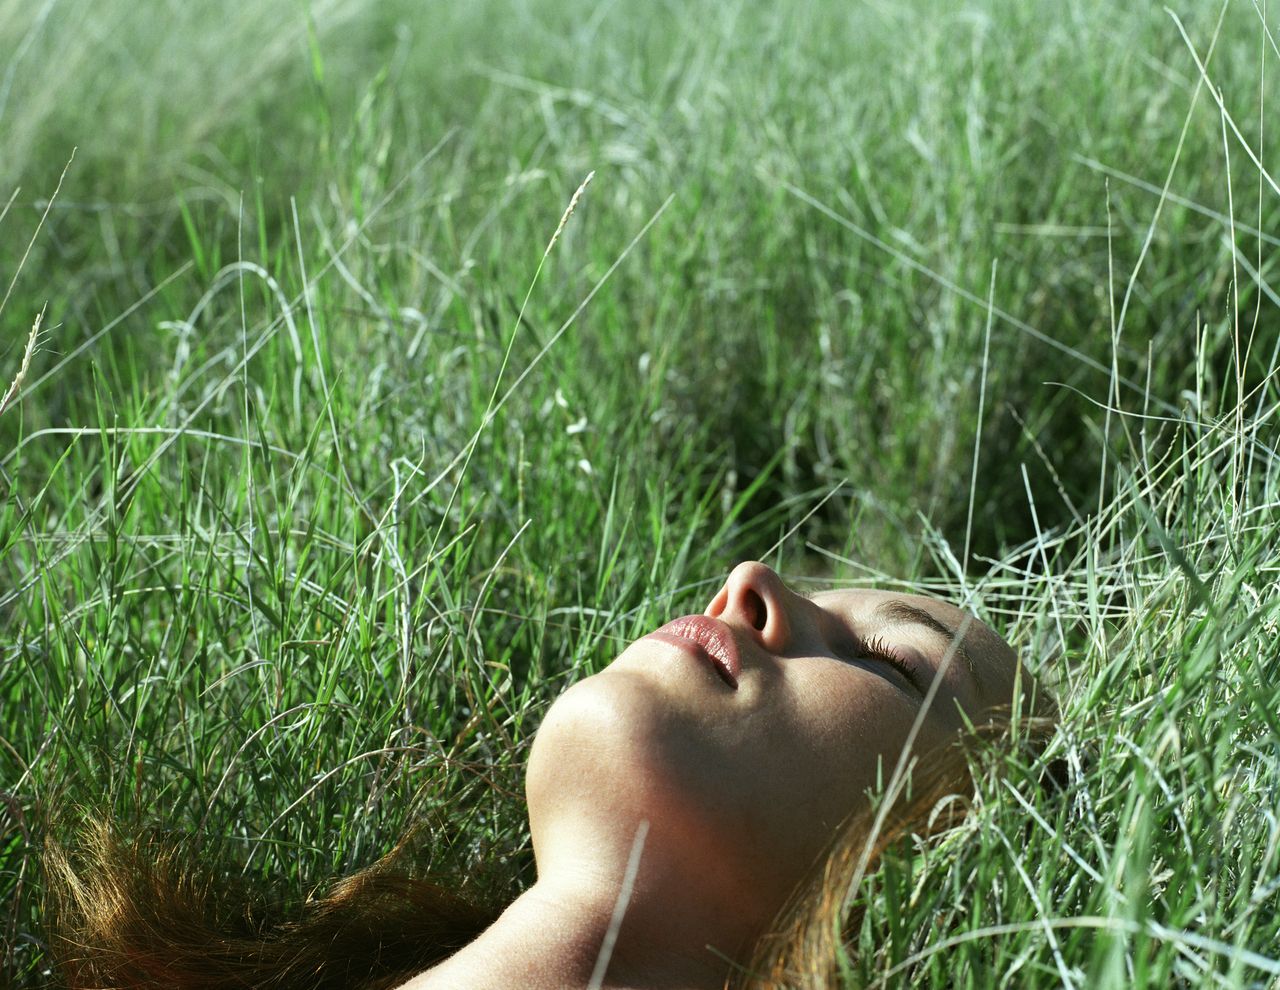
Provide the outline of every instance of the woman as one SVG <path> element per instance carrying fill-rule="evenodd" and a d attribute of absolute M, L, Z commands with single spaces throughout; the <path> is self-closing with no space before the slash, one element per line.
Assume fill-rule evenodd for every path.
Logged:
<path fill-rule="evenodd" d="M 124 916 L 149 910 L 137 904 L 94 928 L 68 868 L 67 943 L 102 947 L 112 966 L 94 964 L 94 951 L 69 953 L 72 985 L 269 986 L 396 986 L 416 990 L 510 987 L 705 988 L 795 977 L 821 986 L 831 961 L 802 957 L 831 951 L 829 918 L 886 840 L 943 796 L 968 787 L 961 741 L 975 727 L 1007 724 L 1011 713 L 1035 711 L 1031 685 L 1011 648 L 985 625 L 944 601 L 880 591 L 843 589 L 806 597 L 793 593 L 767 565 L 751 561 L 735 568 L 702 615 L 685 616 L 634 642 L 603 672 L 576 683 L 551 706 L 535 738 L 527 770 L 526 791 L 538 880 L 471 941 L 459 937 L 460 926 L 424 916 L 467 917 L 465 908 L 440 895 L 417 917 L 378 924 L 359 902 L 387 901 L 376 881 L 338 888 L 340 906 L 327 905 L 329 925 L 302 923 L 253 938 L 215 938 L 215 951 L 142 945 L 158 924 L 142 922 L 132 950 L 118 933 Z M 363 970 L 336 956 L 337 932 L 359 931 L 383 966 Z M 122 865 L 106 843 L 105 873 L 146 870 L 137 858 Z M 873 819 L 868 794 L 887 782 L 888 797 Z M 908 796 L 904 769 L 914 763 L 915 790 Z M 416 947 L 410 927 L 425 932 Z"/>

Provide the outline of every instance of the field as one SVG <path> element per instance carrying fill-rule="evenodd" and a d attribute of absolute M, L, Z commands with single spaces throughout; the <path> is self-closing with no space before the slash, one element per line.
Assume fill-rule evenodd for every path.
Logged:
<path fill-rule="evenodd" d="M 965 825 L 917 854 L 894 858 L 864 886 L 844 968 L 847 987 L 1280 987 L 1280 301 L 1278 297 L 1280 9 L 1272 1 L 983 0 L 855 3 L 267 0 L 249 5 L 0 0 L 0 390 L 16 382 L 0 414 L 0 986 L 44 986 L 40 845 L 84 807 L 108 808 L 120 822 L 203 836 L 208 862 L 287 902 L 386 853 L 409 824 L 426 823 L 421 856 L 501 894 L 533 875 L 521 800 L 522 766 L 541 714 L 560 689 L 668 618 L 701 608 L 737 560 L 763 558 L 802 589 L 850 584 L 918 589 L 970 603 L 1051 683 L 1064 717 L 1050 752 L 1070 769 L 1065 794 L 1039 787 L 1035 766 L 992 767 Z"/>

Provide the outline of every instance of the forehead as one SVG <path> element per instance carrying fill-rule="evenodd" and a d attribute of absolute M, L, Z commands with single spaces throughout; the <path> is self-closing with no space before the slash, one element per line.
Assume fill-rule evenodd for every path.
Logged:
<path fill-rule="evenodd" d="M 873 609 L 884 601 L 899 600 L 948 617 L 966 614 L 945 600 L 915 594 L 877 589 L 851 588 L 818 591 L 807 596 L 827 609 L 854 611 Z"/>
<path fill-rule="evenodd" d="M 903 619 L 894 617 L 891 605 L 898 603 L 925 613 L 947 629 L 973 663 L 973 680 L 984 703 L 990 705 L 1008 704 L 1012 699 L 1018 662 L 1016 654 L 1004 640 L 973 615 L 943 600 L 926 596 L 873 589 L 839 589 L 819 592 L 809 597 L 824 610 L 855 625 L 861 631 L 874 635 L 887 628 L 903 625 Z M 943 643 L 942 634 L 925 631 L 921 634 Z M 941 659 L 941 649 L 934 659 Z"/>

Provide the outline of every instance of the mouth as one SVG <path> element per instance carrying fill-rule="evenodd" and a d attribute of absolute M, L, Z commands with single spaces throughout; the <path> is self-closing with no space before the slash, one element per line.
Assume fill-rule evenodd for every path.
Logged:
<path fill-rule="evenodd" d="M 684 646 L 692 645 L 700 656 L 707 660 L 723 680 L 736 691 L 741 671 L 741 662 L 737 646 L 727 626 L 718 620 L 702 615 L 689 615 L 677 619 L 661 627 L 647 637 Z"/>

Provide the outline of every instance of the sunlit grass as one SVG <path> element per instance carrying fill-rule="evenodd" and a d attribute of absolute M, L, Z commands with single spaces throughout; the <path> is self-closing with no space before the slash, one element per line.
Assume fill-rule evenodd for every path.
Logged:
<path fill-rule="evenodd" d="M 263 3 L 233 14 L 210 6 L 0 2 L 0 195 L 0 284 L 15 283 L 0 313 L 0 386 L 21 379 L 0 421 L 0 982 L 41 983 L 39 844 L 55 811 L 104 804 L 123 820 L 209 834 L 208 860 L 288 899 L 384 853 L 411 821 L 430 825 L 422 855 L 502 891 L 531 875 L 520 796 L 522 762 L 542 711 L 563 686 L 666 618 L 703 604 L 735 560 L 762 556 L 793 580 L 907 586 L 967 602 L 1006 633 L 1056 690 L 1066 717 L 1052 751 L 1070 770 L 1066 793 L 1045 792 L 1032 766 L 993 771 L 959 832 L 874 874 L 846 965 L 850 986 L 1270 986 L 1280 975 L 1280 682 L 1276 428 L 1280 336 L 1273 257 L 1280 225 L 1267 109 L 1275 105 L 1275 16 L 1261 1 L 1165 10 L 1093 0 L 912 4 L 455 4 Z M 548 253 L 566 206 L 592 170 L 595 176 Z M 32 322 L 43 326 L 23 371 Z"/>

